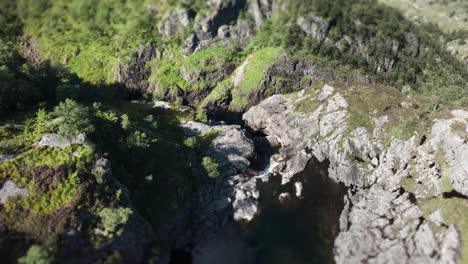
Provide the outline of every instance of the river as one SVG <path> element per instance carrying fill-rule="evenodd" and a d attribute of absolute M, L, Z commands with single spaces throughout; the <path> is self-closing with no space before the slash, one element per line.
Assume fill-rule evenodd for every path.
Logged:
<path fill-rule="evenodd" d="M 299 181 L 303 183 L 303 196 L 299 198 L 295 197 L 294 183 L 280 185 L 281 178 L 277 176 L 271 177 L 269 183 L 260 183 L 260 191 L 261 195 L 259 215 L 251 222 L 247 224 L 229 223 L 224 230 L 213 239 L 202 245 L 198 251 L 193 252 L 193 264 L 212 264 L 216 263 L 231 264 L 299 264 L 322 263 L 333 263 L 333 244 L 339 230 L 338 222 L 340 214 L 343 208 L 343 197 L 345 193 L 344 185 L 333 182 L 327 175 L 328 164 L 318 162 L 314 160 L 309 163 L 304 171 L 293 178 L 294 181 Z M 278 196 L 285 192 L 290 193 L 291 198 L 280 203 Z"/>

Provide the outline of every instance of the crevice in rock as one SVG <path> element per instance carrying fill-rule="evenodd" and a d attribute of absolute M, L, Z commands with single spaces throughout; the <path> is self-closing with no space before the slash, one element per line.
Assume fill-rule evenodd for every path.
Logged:
<path fill-rule="evenodd" d="M 361 158 L 355 155 L 354 154 L 353 159 L 359 162 L 360 163 L 364 163 L 365 161 Z"/>
<path fill-rule="evenodd" d="M 410 192 L 406 192 L 408 193 L 408 199 L 409 199 L 411 203 L 416 204 L 417 204 L 417 200 L 415 194 Z"/>
<path fill-rule="evenodd" d="M 443 197 L 447 199 L 451 198 L 455 198 L 468 199 L 468 196 L 465 195 L 461 193 L 454 190 L 450 191 L 452 192 L 445 192 L 443 193 Z"/>
<path fill-rule="evenodd" d="M 424 223 L 425 218 L 422 216 L 418 218 L 419 222 L 416 228 L 416 230 L 419 230 L 420 226 Z"/>
<path fill-rule="evenodd" d="M 419 145 L 423 145 L 426 141 L 427 140 L 427 136 L 425 135 L 423 135 L 420 140 L 420 141 Z"/>

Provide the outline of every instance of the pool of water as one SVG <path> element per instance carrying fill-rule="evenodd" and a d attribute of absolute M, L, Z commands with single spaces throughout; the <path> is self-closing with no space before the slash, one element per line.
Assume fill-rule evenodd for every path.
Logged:
<path fill-rule="evenodd" d="M 345 191 L 343 184 L 338 184 L 329 179 L 327 173 L 328 164 L 315 161 L 309 162 L 305 170 L 292 179 L 303 182 L 303 197 L 295 198 L 294 182 L 287 185 L 280 185 L 281 180 L 279 176 L 272 177 L 268 183 L 260 183 L 261 200 L 260 205 L 260 213 L 251 223 L 244 225 L 230 223 L 217 237 L 203 245 L 194 254 L 194 264 L 222 263 L 231 264 L 299 264 L 322 263 L 333 263 L 333 244 L 339 230 L 338 222 L 339 216 L 343 208 L 343 198 Z M 289 192 L 292 198 L 281 203 L 277 197 L 284 192 Z"/>

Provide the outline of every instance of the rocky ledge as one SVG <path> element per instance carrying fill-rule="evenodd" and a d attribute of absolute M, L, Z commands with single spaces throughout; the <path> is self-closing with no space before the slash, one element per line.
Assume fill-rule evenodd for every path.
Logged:
<path fill-rule="evenodd" d="M 216 161 L 220 175 L 214 178 L 209 178 L 204 174 L 200 176 L 200 187 L 192 196 L 190 204 L 158 231 L 159 240 L 169 242 L 161 244 L 170 244 L 171 248 L 162 248 L 161 263 L 169 263 L 169 251 L 176 249 L 186 249 L 192 252 L 200 251 L 199 247 L 205 242 L 209 241 L 225 227 L 227 223 L 233 219 L 237 221 L 249 221 L 257 214 L 259 193 L 256 186 L 256 179 L 248 175 L 247 171 L 250 165 L 250 161 L 254 156 L 254 142 L 240 126 L 234 125 L 209 125 L 191 121 L 180 125 L 187 137 L 202 137 L 208 135 L 214 135 L 208 147 L 202 154 Z"/>
<path fill-rule="evenodd" d="M 433 121 L 425 134 L 413 132 L 406 139 L 396 133 L 404 113 L 414 112 L 410 97 L 394 96 L 384 93 L 373 98 L 367 94 L 373 88 L 362 86 L 343 89 L 326 85 L 321 90 L 302 91 L 297 94 L 272 96 L 247 112 L 243 117 L 249 129 L 266 134 L 271 141 L 281 145 L 280 154 L 285 158 L 278 166 L 284 184 L 295 180 L 294 175 L 304 170 L 307 163 L 313 157 L 320 161 L 329 160 L 329 177 L 338 182 L 344 183 L 349 189 L 344 198 L 345 207 L 340 217 L 340 233 L 335 240 L 334 257 L 337 263 L 456 263 L 466 261 L 466 246 L 462 246 L 463 239 L 468 239 L 464 215 L 468 206 L 468 112 L 464 110 L 451 110 Z M 378 112 L 381 102 L 376 98 L 385 98 L 387 106 Z M 370 99 L 367 107 L 352 105 Z M 370 110 L 364 113 L 356 113 L 357 109 Z M 368 122 L 357 122 L 364 116 Z M 357 126 L 362 123 L 369 126 Z"/>

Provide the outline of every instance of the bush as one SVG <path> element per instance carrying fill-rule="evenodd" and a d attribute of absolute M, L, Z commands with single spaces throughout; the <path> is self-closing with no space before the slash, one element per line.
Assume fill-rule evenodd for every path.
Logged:
<path fill-rule="evenodd" d="M 218 177 L 220 175 L 219 168 L 219 164 L 213 159 L 209 157 L 204 157 L 202 161 L 202 164 L 207 173 L 209 177 L 214 178 Z"/>
<path fill-rule="evenodd" d="M 58 134 L 65 138 L 70 139 L 77 135 L 81 133 L 89 133 L 94 131 L 94 127 L 91 122 L 89 109 L 86 107 L 79 104 L 73 100 L 67 99 L 54 108 L 54 114 L 61 119 L 58 125 Z"/>
<path fill-rule="evenodd" d="M 200 122 L 206 123 L 208 122 L 207 111 L 205 108 L 199 108 L 196 114 L 196 115 L 195 119 Z"/>
<path fill-rule="evenodd" d="M 47 250 L 42 247 L 37 245 L 32 245 L 28 250 L 26 256 L 19 258 L 18 261 L 19 264 L 48 264 L 53 262 L 53 257 L 49 256 L 49 254 Z"/>
<path fill-rule="evenodd" d="M 104 232 L 108 234 L 112 234 L 112 233 L 116 232 L 118 226 L 121 225 L 126 224 L 129 218 L 129 216 L 133 213 L 131 208 L 105 208 L 104 209 L 100 211 L 99 215 L 101 218 L 101 222 L 104 228 Z"/>
<path fill-rule="evenodd" d="M 127 139 L 127 142 L 130 147 L 142 148 L 146 148 L 150 146 L 150 140 L 145 132 L 137 131 L 134 132 L 134 133 L 130 135 Z"/>

